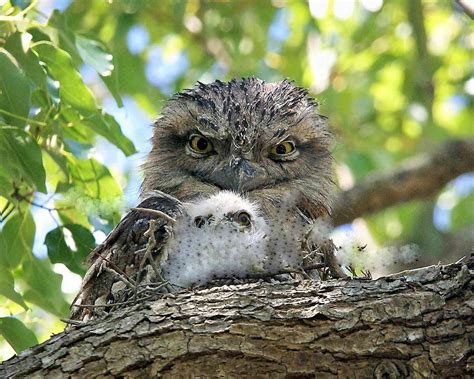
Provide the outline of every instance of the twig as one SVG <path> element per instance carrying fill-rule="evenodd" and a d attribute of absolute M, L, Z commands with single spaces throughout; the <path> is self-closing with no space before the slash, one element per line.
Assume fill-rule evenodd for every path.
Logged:
<path fill-rule="evenodd" d="M 319 248 L 324 254 L 324 260 L 332 276 L 337 279 L 340 278 L 347 278 L 347 275 L 343 271 L 339 265 L 336 259 L 334 254 L 335 248 L 334 243 L 329 239 L 321 242 Z"/>
<path fill-rule="evenodd" d="M 20 120 L 27 122 L 30 124 L 35 124 L 41 126 L 47 126 L 47 124 L 43 122 L 38 121 L 20 116 L 16 114 L 11 113 L 2 109 L 0 109 L 0 113 L 2 113 L 8 116 L 13 117 Z M 9 20 L 8 17 L 4 18 L 5 17 L 0 17 L 0 21 L 5 21 L 6 18 L 7 22 Z"/>
<path fill-rule="evenodd" d="M 147 208 L 136 207 L 130 209 L 133 210 L 146 213 L 162 218 L 171 223 L 175 224 L 176 222 L 176 220 L 165 213 L 158 210 Z"/>
<path fill-rule="evenodd" d="M 74 307 L 83 308 L 103 308 L 116 306 L 127 305 L 131 304 L 136 303 L 136 299 L 132 300 L 131 300 L 123 302 L 104 304 L 75 304 Z M 150 295 L 139 299 L 144 301 L 152 298 L 153 296 L 154 295 Z"/>
<path fill-rule="evenodd" d="M 0 213 L 0 222 L 2 222 L 6 220 L 10 214 L 14 211 L 15 207 L 16 206 L 12 203 L 8 201 L 7 202 L 5 206 Z"/>
<path fill-rule="evenodd" d="M 61 225 L 56 219 L 53 214 L 53 212 L 57 212 L 65 210 L 69 210 L 75 208 L 71 206 L 55 208 L 48 207 L 43 204 L 45 204 L 54 196 L 54 194 L 52 195 L 42 204 L 39 204 L 32 200 L 27 197 L 34 195 L 32 194 L 34 193 L 28 193 L 25 195 L 20 194 L 16 188 L 15 191 L 12 196 L 13 197 L 21 201 L 25 201 L 29 204 L 31 205 L 47 211 L 52 219 L 54 221 L 58 228 L 62 226 Z"/>
<path fill-rule="evenodd" d="M 111 268 L 126 278 L 130 281 L 132 281 L 132 279 L 122 270 L 117 266 L 116 266 L 114 262 L 105 257 L 94 249 L 91 253 L 99 257 L 103 260 L 110 264 Z"/>
<path fill-rule="evenodd" d="M 86 322 L 71 319 L 65 318 L 60 318 L 61 321 L 68 324 L 75 325 L 82 325 Z"/>
<path fill-rule="evenodd" d="M 144 256 L 141 260 L 137 273 L 141 272 L 144 267 L 147 259 L 155 273 L 157 279 L 161 281 L 161 285 L 163 283 L 167 291 L 174 290 L 173 286 L 170 282 L 165 280 L 161 274 L 161 270 L 156 264 L 155 260 L 153 259 L 152 254 L 153 250 L 157 247 L 157 241 L 155 235 L 156 228 L 156 224 L 157 220 L 149 220 L 149 228 L 145 231 L 144 236 L 149 238 L 148 239 L 145 249 L 141 249 L 135 252 L 135 254 L 140 254 L 144 252 Z M 138 208 L 138 210 L 142 209 L 147 210 L 154 211 L 153 213 L 157 212 L 161 214 L 162 212 L 150 209 L 144 208 Z M 137 298 L 137 287 L 135 293 L 135 298 Z"/>
<path fill-rule="evenodd" d="M 145 237 L 148 237 L 148 241 L 145 254 L 140 264 L 140 271 L 144 265 L 147 257 L 149 261 L 158 279 L 159 279 L 163 282 L 165 281 L 161 274 L 161 270 L 156 266 L 156 262 L 151 256 L 153 249 L 155 249 L 157 245 L 155 234 L 156 224 L 156 220 L 150 220 L 149 224 L 149 228 L 144 234 Z"/>
<path fill-rule="evenodd" d="M 363 270 L 361 271 L 364 276 L 363 279 L 373 280 L 372 279 L 372 275 L 370 271 L 371 270 Z"/>
<path fill-rule="evenodd" d="M 115 275 L 125 284 L 129 287 L 133 289 L 137 288 L 136 287 L 135 283 L 131 278 L 123 276 L 122 274 L 117 271 L 106 266 L 104 266 L 104 270 Z"/>
<path fill-rule="evenodd" d="M 309 271 L 317 269 L 319 269 L 327 267 L 328 266 L 324 263 L 318 263 L 309 265 L 305 266 L 300 267 L 302 268 L 297 269 L 293 268 L 283 269 L 280 270 L 276 273 L 259 273 L 251 274 L 248 278 L 255 279 L 261 279 L 270 278 L 278 275 L 289 274 L 302 274 L 304 275 L 301 270 L 305 271 Z"/>
<path fill-rule="evenodd" d="M 465 258 L 467 257 L 463 256 L 462 257 L 458 259 L 455 263 L 458 264 L 462 262 L 464 259 L 465 261 Z"/>
<path fill-rule="evenodd" d="M 73 307 L 84 308 L 103 308 L 119 306 L 128 305 L 137 303 L 137 299 L 132 299 L 134 300 L 129 300 L 122 302 L 111 303 L 105 304 L 74 304 Z M 135 287 L 141 287 L 148 286 L 152 284 L 159 284 L 154 288 L 147 288 L 142 290 L 138 292 L 138 296 L 139 295 L 148 291 L 152 291 L 154 292 L 164 287 L 170 283 L 168 281 L 161 283 L 149 283 L 145 285 L 138 285 Z M 155 294 L 150 295 L 138 298 L 138 300 L 145 301 L 154 298 Z M 135 288 L 132 289 L 135 290 Z M 74 321 L 76 320 L 71 320 Z"/>
<path fill-rule="evenodd" d="M 145 250 L 144 255 L 140 263 L 139 268 L 137 272 L 140 273 L 145 265 L 146 261 L 148 260 L 154 271 L 158 279 L 162 280 L 161 274 L 160 270 L 156 266 L 154 259 L 152 257 L 152 250 L 156 247 L 157 243 L 155 236 L 156 224 L 156 220 L 153 219 L 149 221 L 149 228 L 145 231 L 144 236 L 148 238 L 147 244 Z M 135 292 L 135 299 L 137 299 L 137 295 L 138 287 L 136 287 Z M 135 253 L 140 253 L 144 251 L 141 249 Z"/>
<path fill-rule="evenodd" d="M 145 231 L 144 236 L 149 238 L 145 249 L 145 253 L 140 263 L 139 268 L 140 272 L 143 268 L 147 259 L 149 260 L 152 265 L 154 263 L 152 259 L 149 259 L 151 256 L 153 249 L 156 247 L 157 243 L 155 236 L 156 226 L 156 220 L 150 220 L 149 223 L 149 228 Z M 144 251 L 143 250 L 143 249 L 139 251 L 136 253 Z"/>
<path fill-rule="evenodd" d="M 474 19 L 474 7 L 471 5 L 465 0 L 455 0 L 455 1 L 467 16 L 468 16 L 472 19 Z"/>
<path fill-rule="evenodd" d="M 320 269 L 326 267 L 327 267 L 325 263 L 315 263 L 317 264 L 313 264 L 306 266 L 304 266 L 301 268 L 307 271 L 310 271 L 316 269 Z"/>

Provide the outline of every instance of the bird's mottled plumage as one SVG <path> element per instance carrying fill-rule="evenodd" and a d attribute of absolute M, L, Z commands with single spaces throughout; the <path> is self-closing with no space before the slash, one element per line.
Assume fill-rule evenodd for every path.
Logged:
<path fill-rule="evenodd" d="M 282 268 L 299 266 L 303 260 L 301 243 L 312 221 L 330 214 L 332 195 L 332 156 L 330 152 L 331 135 L 326 126 L 325 118 L 316 112 L 317 103 L 305 91 L 286 80 L 278 83 L 268 83 L 255 77 L 225 82 L 218 81 L 208 84 L 198 83 L 195 87 L 176 94 L 165 107 L 154 125 L 151 151 L 145 163 L 140 207 L 156 209 L 183 221 L 175 230 L 179 238 L 171 238 L 170 225 L 164 220 L 157 221 L 155 232 L 157 243 L 153 251 L 154 258 L 165 257 L 160 263 L 166 276 L 185 286 L 192 283 L 203 284 L 209 280 L 203 270 L 196 277 L 191 263 L 199 251 L 182 246 L 190 241 L 177 231 L 183 226 L 211 246 L 206 263 L 215 268 L 219 266 L 211 260 L 221 248 L 216 239 L 222 236 L 221 232 L 208 228 L 211 224 L 195 229 L 186 219 L 193 207 L 183 208 L 183 203 L 198 205 L 201 200 L 205 202 L 215 196 L 222 196 L 227 189 L 241 195 L 236 202 L 249 201 L 257 209 L 261 230 L 252 236 L 259 247 L 252 251 L 255 265 L 270 273 L 275 272 Z M 148 265 L 139 273 L 148 239 L 144 235 L 153 216 L 132 210 L 104 242 L 91 255 L 92 264 L 84 280 L 77 304 L 125 301 L 131 297 L 129 279 L 136 283 L 156 274 L 156 270 Z M 227 261 L 221 271 L 214 270 L 213 277 L 232 276 L 245 277 L 251 271 L 237 269 L 245 260 L 236 260 L 239 254 L 243 257 L 247 254 L 238 248 L 227 252 L 236 259 Z M 229 240 L 240 238 L 241 230 L 230 233 L 230 225 L 221 220 L 216 224 L 227 229 Z M 73 318 L 84 318 L 89 309 L 73 307 Z M 151 191 L 161 191 L 167 194 L 146 198 Z M 206 205 L 218 213 L 218 206 L 211 201 Z M 179 254 L 191 254 L 188 260 L 180 258 Z M 170 260 L 166 256 L 165 251 L 174 251 Z M 117 277 L 116 271 L 122 271 L 121 278 Z"/>
<path fill-rule="evenodd" d="M 277 274 L 283 270 L 300 268 L 303 260 L 300 231 L 304 228 L 303 219 L 295 215 L 285 207 L 280 208 L 278 220 L 270 224 L 264 218 L 258 205 L 235 193 L 228 191 L 222 191 L 189 203 L 183 203 L 163 193 L 156 192 L 143 201 L 136 210 L 132 210 L 122 221 L 104 243 L 97 248 L 92 255 L 92 264 L 84 280 L 80 294 L 73 304 L 73 318 L 87 319 L 98 314 L 94 307 L 85 307 L 89 304 L 99 306 L 103 310 L 109 310 L 103 305 L 122 303 L 135 297 L 138 289 L 153 285 L 171 292 L 193 286 L 209 284 L 213 279 L 232 278 L 246 278 L 261 274 Z M 154 220 L 154 242 L 147 233 L 151 220 Z M 148 213 L 144 209 L 165 212 L 166 218 Z M 148 245 L 151 251 L 146 253 Z"/>
<path fill-rule="evenodd" d="M 226 83 L 218 81 L 208 84 L 199 84 L 174 96 L 155 123 L 151 151 L 144 166 L 145 174 L 142 191 L 159 190 L 170 194 L 182 200 L 189 200 L 224 189 L 246 194 L 252 200 L 257 201 L 264 210 L 271 213 L 280 200 L 290 191 L 298 198 L 297 206 L 313 219 L 330 212 L 332 196 L 332 157 L 330 151 L 331 135 L 326 126 L 324 117 L 316 113 L 316 102 L 309 97 L 306 90 L 295 86 L 287 80 L 277 83 L 268 83 L 256 78 L 247 78 Z M 214 152 L 204 157 L 193 156 L 186 147 L 192 134 L 199 134 L 208 139 L 214 146 Z M 285 140 L 294 140 L 297 152 L 296 160 L 275 160 L 271 153 L 272 147 Z"/>
<path fill-rule="evenodd" d="M 90 266 L 83 279 L 81 288 L 72 305 L 71 314 L 71 319 L 88 319 L 95 309 L 84 307 L 78 307 L 73 305 L 103 304 L 119 301 L 112 293 L 112 286 L 119 282 L 124 283 L 128 281 L 132 284 L 142 279 L 138 269 L 143 258 L 145 249 L 150 239 L 144 235 L 149 228 L 149 221 L 156 219 L 155 231 L 154 236 L 159 243 L 158 248 L 166 244 L 169 234 L 166 220 L 152 215 L 135 210 L 130 210 L 104 241 L 93 250 L 89 256 L 88 261 Z M 158 210 L 174 218 L 181 216 L 182 212 L 181 202 L 171 196 L 157 192 L 142 201 L 137 207 Z M 156 257 L 156 250 L 153 257 Z"/>

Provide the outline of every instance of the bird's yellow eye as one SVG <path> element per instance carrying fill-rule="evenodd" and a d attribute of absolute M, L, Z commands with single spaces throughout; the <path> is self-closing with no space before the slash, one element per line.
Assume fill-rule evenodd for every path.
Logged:
<path fill-rule="evenodd" d="M 211 142 L 207 139 L 201 135 L 194 134 L 190 136 L 189 142 L 189 146 L 193 152 L 200 154 L 208 154 L 212 152 L 213 150 L 213 146 Z"/>
<path fill-rule="evenodd" d="M 235 213 L 233 218 L 235 222 L 245 227 L 249 226 L 251 223 L 251 218 L 250 214 L 245 211 L 239 211 Z"/>
<path fill-rule="evenodd" d="M 281 156 L 288 155 L 292 153 L 296 150 L 294 142 L 290 141 L 284 141 L 274 146 L 271 150 L 272 155 L 277 156 Z"/>

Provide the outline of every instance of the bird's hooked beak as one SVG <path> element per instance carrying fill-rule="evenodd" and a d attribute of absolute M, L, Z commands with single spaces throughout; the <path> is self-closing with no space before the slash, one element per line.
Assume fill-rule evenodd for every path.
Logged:
<path fill-rule="evenodd" d="M 266 173 L 264 169 L 241 157 L 234 158 L 220 170 L 216 171 L 213 176 L 213 182 L 221 188 L 234 191 L 240 193 L 252 190 L 261 186 L 266 182 Z"/>

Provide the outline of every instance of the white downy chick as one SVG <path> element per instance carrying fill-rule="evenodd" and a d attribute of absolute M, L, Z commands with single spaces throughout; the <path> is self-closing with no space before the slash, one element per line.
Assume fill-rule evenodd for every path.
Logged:
<path fill-rule="evenodd" d="M 185 288 L 195 285 L 203 285 L 215 278 L 244 278 L 265 270 L 267 259 L 267 242 L 268 226 L 257 205 L 239 195 L 229 191 L 222 191 L 198 202 L 183 204 L 184 214 L 174 225 L 164 253 L 166 258 L 162 265 L 162 274 L 172 285 Z"/>
<path fill-rule="evenodd" d="M 311 224 L 302 213 L 293 211 L 291 203 L 283 202 L 277 209 L 269 226 L 267 249 L 268 259 L 266 267 L 266 271 L 271 274 L 276 274 L 286 270 L 297 270 L 302 267 L 305 252 L 303 250 L 303 241 L 306 235 L 311 230 Z"/>

